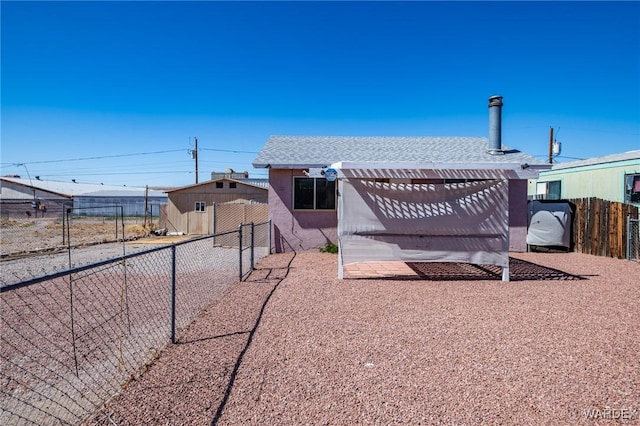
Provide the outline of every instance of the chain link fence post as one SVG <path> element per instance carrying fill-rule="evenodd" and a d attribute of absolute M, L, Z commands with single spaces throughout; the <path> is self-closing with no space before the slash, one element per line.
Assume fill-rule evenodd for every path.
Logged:
<path fill-rule="evenodd" d="M 243 228 L 242 230 L 243 225 L 241 223 L 238 227 L 239 252 L 239 281 L 241 282 L 243 278 L 243 268 L 242 264 L 243 250 Z"/>
<path fill-rule="evenodd" d="M 626 254 L 626 258 L 629 262 L 631 259 L 631 243 L 632 239 L 631 228 L 631 219 L 630 215 L 627 215 L 627 226 L 626 233 L 627 237 Z"/>
<path fill-rule="evenodd" d="M 176 245 L 171 246 L 171 343 L 174 344 L 176 343 L 175 333 L 176 335 Z"/>
<path fill-rule="evenodd" d="M 251 222 L 251 232 L 250 241 L 251 247 L 250 258 L 250 262 L 251 266 L 250 270 L 253 271 L 254 267 L 254 244 L 255 226 L 254 222 Z"/>

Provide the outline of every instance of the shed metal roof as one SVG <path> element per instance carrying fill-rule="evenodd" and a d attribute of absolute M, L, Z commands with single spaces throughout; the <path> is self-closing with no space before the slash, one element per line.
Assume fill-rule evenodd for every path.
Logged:
<path fill-rule="evenodd" d="M 464 164 L 493 163 L 528 164 L 532 165 L 545 164 L 542 160 L 507 146 L 503 146 L 504 154 L 494 155 L 488 153 L 489 145 L 488 138 L 482 137 L 368 136 L 271 136 L 253 162 L 253 167 L 290 168 L 323 167 L 342 161 L 356 161 L 395 162 L 404 161 Z"/>
<path fill-rule="evenodd" d="M 5 177 L 1 177 L 0 180 L 31 188 L 71 197 L 87 196 L 96 197 L 145 197 L 146 188 L 140 187 L 132 187 L 109 185 L 103 185 L 80 183 L 42 180 L 25 178 Z M 156 190 L 148 189 L 148 197 L 162 197 L 166 198 L 165 192 Z"/>
<path fill-rule="evenodd" d="M 603 156 L 568 162 L 554 164 L 551 170 L 562 170 L 581 167 L 589 166 L 602 165 L 610 163 L 615 163 L 632 160 L 640 160 L 640 149 L 631 151 Z"/>
<path fill-rule="evenodd" d="M 262 189 L 268 190 L 269 183 L 268 179 L 252 178 L 235 178 L 222 177 L 195 184 L 194 184 L 165 191 L 168 192 L 166 193 L 181 191 L 198 187 L 208 186 L 215 182 L 224 181 L 236 182 L 245 185 L 253 186 Z"/>

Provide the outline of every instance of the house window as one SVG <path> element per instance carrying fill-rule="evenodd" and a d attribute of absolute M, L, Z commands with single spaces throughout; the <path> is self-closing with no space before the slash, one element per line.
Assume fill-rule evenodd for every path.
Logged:
<path fill-rule="evenodd" d="M 216 188 L 221 189 L 219 188 L 223 188 L 223 182 L 216 182 Z"/>
<path fill-rule="evenodd" d="M 205 208 L 206 204 L 205 202 L 195 202 L 195 211 L 198 212 L 205 212 Z"/>
<path fill-rule="evenodd" d="M 336 181 L 330 182 L 323 178 L 308 178 L 298 177 L 294 179 L 294 209 L 299 210 L 334 210 L 336 203 Z"/>
<path fill-rule="evenodd" d="M 561 183 L 560 179 L 555 181 L 543 182 L 538 182 L 536 185 L 536 199 L 541 200 L 561 200 Z"/>
<path fill-rule="evenodd" d="M 640 174 L 626 174 L 625 177 L 625 203 L 633 203 L 635 204 L 640 203 Z"/>
<path fill-rule="evenodd" d="M 237 185 L 236 182 L 229 182 L 229 188 L 236 188 Z"/>
<path fill-rule="evenodd" d="M 552 181 L 548 182 L 547 195 L 547 199 L 552 200 L 560 200 L 561 198 L 561 181 L 559 180 L 555 180 L 557 181 Z"/>

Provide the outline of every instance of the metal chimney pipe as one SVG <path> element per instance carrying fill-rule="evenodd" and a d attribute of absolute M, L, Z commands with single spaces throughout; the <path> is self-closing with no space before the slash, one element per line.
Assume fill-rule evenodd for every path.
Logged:
<path fill-rule="evenodd" d="M 496 95 L 489 97 L 489 148 L 488 153 L 494 155 L 503 154 L 501 138 L 501 114 L 503 102 L 502 101 L 503 97 L 499 95 Z"/>

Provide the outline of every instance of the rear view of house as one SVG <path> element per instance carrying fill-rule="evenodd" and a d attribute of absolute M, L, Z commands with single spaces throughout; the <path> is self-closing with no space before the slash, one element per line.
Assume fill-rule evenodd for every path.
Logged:
<path fill-rule="evenodd" d="M 501 119 L 502 97 L 494 96 L 489 99 L 489 138 L 477 137 L 309 136 L 271 136 L 253 163 L 255 168 L 269 168 L 269 215 L 274 227 L 274 250 L 278 252 L 316 250 L 328 243 L 338 243 L 338 203 L 337 182 L 330 182 L 318 173 L 335 163 L 358 163 L 360 168 L 368 170 L 367 180 L 378 183 L 400 185 L 471 183 L 483 177 L 471 171 L 483 169 L 485 177 L 506 176 L 506 169 L 511 171 L 504 190 L 508 203 L 509 250 L 526 251 L 527 203 L 527 176 L 537 176 L 537 168 L 549 168 L 543 161 L 502 144 L 501 135 Z M 414 170 L 423 170 L 413 176 L 402 171 L 409 162 Z M 376 168 L 375 172 L 367 167 L 367 163 Z M 356 177 L 351 174 L 348 179 L 352 180 Z M 500 171 L 492 174 L 488 170 Z M 430 173 L 426 170 L 439 170 Z"/>
<path fill-rule="evenodd" d="M 502 96 L 491 96 L 489 100 L 489 137 L 297 136 L 271 136 L 254 162 L 254 167 L 269 168 L 269 218 L 273 221 L 274 248 L 275 252 L 315 250 L 329 243 L 339 244 L 341 262 L 385 261 L 398 260 L 421 262 L 443 261 L 493 264 L 503 267 L 503 277 L 508 278 L 508 251 L 525 251 L 527 226 L 527 179 L 538 177 L 538 170 L 549 168 L 543 161 L 502 144 L 501 131 Z"/>

